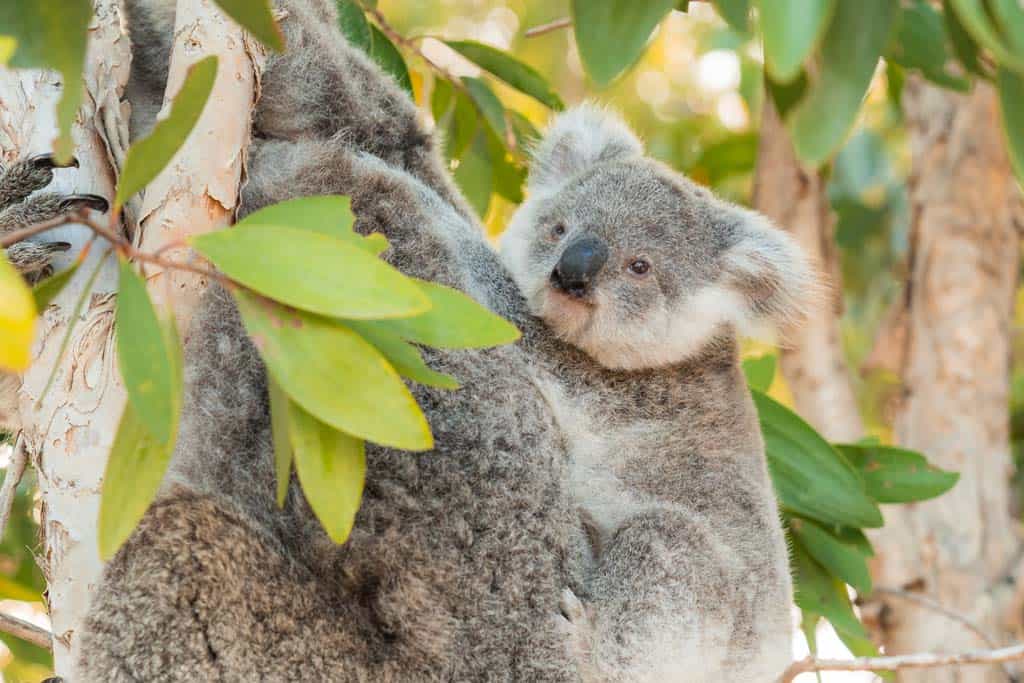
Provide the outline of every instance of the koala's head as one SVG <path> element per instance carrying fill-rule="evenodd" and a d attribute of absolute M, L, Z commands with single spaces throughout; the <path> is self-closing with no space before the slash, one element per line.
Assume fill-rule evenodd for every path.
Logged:
<path fill-rule="evenodd" d="M 660 163 L 645 157 L 641 143 L 617 117 L 587 104 L 559 115 L 536 149 L 528 183 L 529 197 L 516 213 L 501 241 L 502 257 L 532 309 L 561 338 L 585 351 L 605 367 L 628 369 L 656 367 L 681 362 L 734 330 L 746 334 L 799 317 L 814 280 L 808 261 L 794 241 L 760 215 L 721 200 Z"/>

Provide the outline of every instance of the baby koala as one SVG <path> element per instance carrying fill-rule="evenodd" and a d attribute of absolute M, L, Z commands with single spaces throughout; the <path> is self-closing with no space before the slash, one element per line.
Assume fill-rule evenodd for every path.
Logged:
<path fill-rule="evenodd" d="M 760 215 L 723 201 L 644 154 L 642 145 L 619 119 L 596 107 L 583 105 L 558 117 L 538 147 L 528 183 L 529 195 L 502 238 L 501 255 L 532 312 L 546 323 L 523 340 L 534 347 L 536 379 L 566 436 L 570 454 L 570 489 L 581 516 L 574 592 L 566 592 L 562 611 L 585 681 L 769 682 L 776 679 L 789 662 L 791 585 L 785 542 L 767 469 L 758 420 L 739 365 L 736 335 L 797 319 L 815 278 L 799 246 Z"/>

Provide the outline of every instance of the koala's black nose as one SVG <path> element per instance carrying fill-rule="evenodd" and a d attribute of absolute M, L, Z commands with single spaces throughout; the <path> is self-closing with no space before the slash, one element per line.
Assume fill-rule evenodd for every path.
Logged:
<path fill-rule="evenodd" d="M 569 245 L 562 254 L 558 263 L 551 276 L 553 284 L 563 291 L 575 297 L 581 298 L 587 294 L 594 277 L 598 274 L 608 258 L 608 251 L 604 243 L 596 238 L 588 236 L 580 239 Z"/>

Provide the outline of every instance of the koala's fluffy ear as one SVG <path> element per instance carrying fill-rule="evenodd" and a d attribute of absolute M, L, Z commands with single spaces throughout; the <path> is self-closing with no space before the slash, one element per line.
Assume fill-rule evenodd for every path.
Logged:
<path fill-rule="evenodd" d="M 784 329 L 802 319 L 821 294 L 821 287 L 816 271 L 805 252 L 790 235 L 777 228 L 765 217 L 755 212 L 737 207 L 730 207 L 731 236 L 721 257 L 721 278 L 718 284 L 728 290 L 737 307 L 735 323 L 742 333 L 751 336 L 759 336 L 767 328 Z"/>
<path fill-rule="evenodd" d="M 617 115 L 594 104 L 583 104 L 572 108 L 557 116 L 535 148 L 528 181 L 528 189 L 535 194 L 556 189 L 573 176 L 598 162 L 642 156 L 644 147 L 637 137 Z"/>

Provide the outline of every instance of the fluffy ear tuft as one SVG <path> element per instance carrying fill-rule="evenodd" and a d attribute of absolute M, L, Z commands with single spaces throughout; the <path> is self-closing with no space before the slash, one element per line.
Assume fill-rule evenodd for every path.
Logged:
<path fill-rule="evenodd" d="M 733 239 L 722 255 L 722 285 L 728 288 L 740 303 L 738 318 L 735 322 L 740 332 L 749 336 L 759 336 L 768 328 L 783 330 L 803 319 L 813 304 L 821 297 L 822 289 L 818 275 L 804 251 L 788 234 L 777 228 L 765 217 L 752 211 L 732 206 L 736 220 Z"/>
<path fill-rule="evenodd" d="M 582 104 L 569 109 L 555 118 L 534 150 L 528 184 L 530 192 L 542 192 L 561 186 L 565 181 L 596 163 L 639 156 L 643 155 L 643 146 L 639 139 L 617 115 L 594 104 Z"/>

